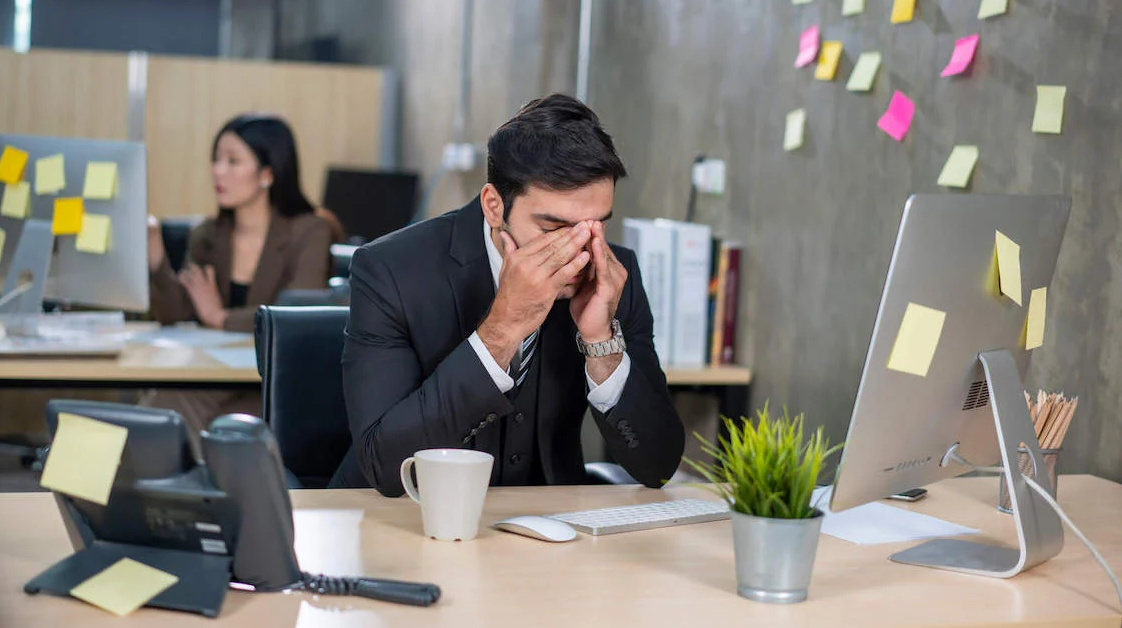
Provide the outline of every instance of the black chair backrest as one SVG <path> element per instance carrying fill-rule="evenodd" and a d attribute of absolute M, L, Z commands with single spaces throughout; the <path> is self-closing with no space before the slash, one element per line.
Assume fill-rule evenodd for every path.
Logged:
<path fill-rule="evenodd" d="M 349 244 L 333 244 L 330 248 L 330 252 L 332 259 L 332 277 L 349 278 L 351 261 L 355 251 L 359 247 Z"/>
<path fill-rule="evenodd" d="M 274 434 L 286 468 L 294 474 L 307 489 L 325 487 L 350 447 L 351 440 L 343 394 L 341 360 L 348 307 L 305 307 L 261 306 L 256 314 L 255 339 L 259 369 L 263 383 L 263 413 Z"/>
<path fill-rule="evenodd" d="M 204 219 L 200 216 L 179 218 L 168 218 L 160 221 L 161 233 L 167 257 L 172 269 L 177 272 L 183 267 L 188 251 L 190 231 Z"/>

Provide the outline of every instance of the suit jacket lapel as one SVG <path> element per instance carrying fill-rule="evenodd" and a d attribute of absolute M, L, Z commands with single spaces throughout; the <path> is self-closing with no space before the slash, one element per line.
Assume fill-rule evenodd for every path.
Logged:
<path fill-rule="evenodd" d="M 495 289 L 483 239 L 483 216 L 478 197 L 459 210 L 456 216 L 451 236 L 449 255 L 459 265 L 449 274 L 448 279 L 457 312 L 461 341 L 474 332 L 488 311 L 495 297 Z"/>
<path fill-rule="evenodd" d="M 252 282 L 249 287 L 246 299 L 248 305 L 266 303 L 272 300 L 282 286 L 285 264 L 285 258 L 291 237 L 290 220 L 275 213 L 271 219 Z"/>

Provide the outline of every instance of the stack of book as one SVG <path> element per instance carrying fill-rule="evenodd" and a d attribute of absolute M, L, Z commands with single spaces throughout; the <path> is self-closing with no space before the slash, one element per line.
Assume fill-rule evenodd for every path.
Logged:
<path fill-rule="evenodd" d="M 739 295 L 739 282 L 742 246 L 712 238 L 710 226 L 662 219 L 623 219 L 623 245 L 635 251 L 644 288 L 647 294 L 654 320 L 654 345 L 662 366 L 690 368 L 734 363 Z"/>

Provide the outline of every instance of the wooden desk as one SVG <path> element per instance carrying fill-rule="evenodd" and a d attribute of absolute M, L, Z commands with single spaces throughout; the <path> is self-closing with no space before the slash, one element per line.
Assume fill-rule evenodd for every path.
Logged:
<path fill-rule="evenodd" d="M 1064 551 L 1050 562 L 1008 581 L 895 564 L 886 557 L 909 544 L 858 546 L 823 535 L 807 602 L 790 606 L 770 606 L 736 596 L 731 533 L 726 521 L 599 537 L 580 535 L 573 543 L 551 544 L 484 528 L 476 540 L 459 544 L 422 538 L 419 507 L 406 498 L 386 499 L 371 490 L 294 492 L 296 508 L 363 511 L 361 525 L 331 524 L 332 512 L 298 513 L 297 547 L 303 569 L 339 574 L 349 569 L 380 577 L 436 582 L 443 588 L 443 599 L 431 608 L 414 608 L 349 597 L 317 597 L 305 594 L 258 594 L 230 591 L 218 620 L 143 608 L 130 619 L 134 625 L 205 626 L 487 626 L 993 626 L 1028 624 L 1035 626 L 1118 627 L 1122 620 L 1111 584 L 1080 542 L 1069 533 Z M 59 515 L 50 494 L 0 494 L 0 626 L 119 626 L 122 620 L 77 600 L 22 594 L 23 583 L 70 552 Z M 703 495 L 699 489 L 679 486 L 660 491 L 634 487 L 493 488 L 487 498 L 483 524 L 518 514 L 546 513 Z M 1088 476 L 1064 476 L 1060 481 L 1060 501 L 1117 571 L 1122 571 L 1121 485 Z M 907 507 L 982 529 L 986 539 L 1010 543 L 1016 538 L 1012 520 L 995 509 L 997 478 L 955 479 L 931 486 L 929 498 Z"/>

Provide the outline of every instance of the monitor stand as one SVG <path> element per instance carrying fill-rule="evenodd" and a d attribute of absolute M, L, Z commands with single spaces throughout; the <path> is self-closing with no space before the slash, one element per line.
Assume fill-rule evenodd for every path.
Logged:
<path fill-rule="evenodd" d="M 934 540 L 893 555 L 889 558 L 896 562 L 1000 578 L 1009 578 L 1049 560 L 1061 551 L 1064 539 L 1061 519 L 1041 497 L 1028 486 L 1018 467 L 1018 448 L 1023 443 L 1035 469 L 1040 470 L 1033 479 L 1051 494 L 1055 494 L 1038 442 L 1024 396 L 1024 391 L 1016 364 L 1008 349 L 982 352 L 979 356 L 989 388 L 992 412 L 995 422 L 1005 479 L 1010 487 L 1011 506 L 1018 538 L 1018 548 L 1008 548 L 954 539 Z M 946 458 L 963 462 L 953 447 Z"/>
<path fill-rule="evenodd" d="M 42 305 L 54 244 L 54 236 L 51 231 L 51 223 L 41 220 L 27 220 L 23 226 L 23 231 L 11 261 L 3 286 L 3 291 L 0 297 L 0 313 L 35 315 L 42 312 Z"/>

